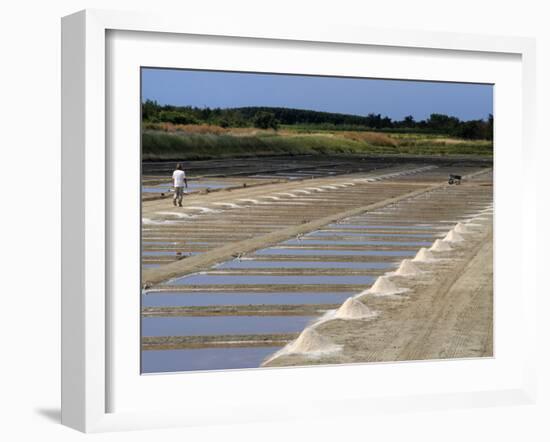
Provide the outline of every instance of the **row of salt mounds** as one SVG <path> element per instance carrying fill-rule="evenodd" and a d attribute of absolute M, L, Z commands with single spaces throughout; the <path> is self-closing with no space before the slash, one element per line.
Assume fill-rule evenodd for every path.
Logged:
<path fill-rule="evenodd" d="M 388 275 L 406 276 L 410 276 L 419 275 L 425 272 L 420 269 L 412 260 L 408 259 L 404 259 L 401 263 L 398 269 L 394 272 L 388 273 Z"/>
<path fill-rule="evenodd" d="M 459 222 L 454 228 L 454 231 L 460 234 L 471 233 L 471 229 L 472 225 L 471 224 L 467 225 L 463 223 Z"/>
<path fill-rule="evenodd" d="M 417 255 L 413 258 L 412 262 L 430 262 L 437 261 L 437 260 L 431 251 L 423 247 L 418 251 Z"/>
<path fill-rule="evenodd" d="M 333 318 L 346 319 L 367 319 L 375 317 L 378 314 L 372 310 L 366 305 L 362 302 L 352 297 L 350 297 L 344 302 L 336 312 Z"/>
<path fill-rule="evenodd" d="M 308 327 L 301 332 L 297 339 L 291 342 L 267 359 L 262 365 L 267 363 L 283 355 L 296 354 L 308 355 L 314 357 L 337 352 L 342 349 L 342 345 L 337 345 L 327 338 L 323 336 L 312 327 Z"/>
<path fill-rule="evenodd" d="M 442 241 L 444 240 L 437 239 L 430 248 L 429 250 L 439 252 L 450 251 L 453 249 L 452 248 L 447 241 Z"/>
<path fill-rule="evenodd" d="M 399 288 L 386 276 L 379 276 L 375 282 L 372 287 L 356 296 L 357 298 L 364 295 L 371 294 L 377 296 L 384 296 L 401 294 L 410 290 L 406 288 Z"/>
<path fill-rule="evenodd" d="M 399 275 L 411 275 L 424 273 L 419 269 L 419 267 L 414 264 L 411 259 L 407 259 L 403 260 L 399 268 L 396 273 Z"/>
<path fill-rule="evenodd" d="M 464 238 L 458 233 L 454 231 L 454 229 L 449 231 L 443 240 L 443 241 L 452 242 L 459 242 L 464 240 Z"/>

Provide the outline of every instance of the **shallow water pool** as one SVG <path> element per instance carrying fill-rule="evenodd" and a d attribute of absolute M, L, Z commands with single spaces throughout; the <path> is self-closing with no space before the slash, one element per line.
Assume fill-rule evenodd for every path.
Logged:
<path fill-rule="evenodd" d="M 436 227 L 432 225 L 373 225 L 343 224 L 331 224 L 327 226 L 331 228 L 352 229 L 362 229 L 395 230 L 435 230 L 440 228 L 440 226 Z"/>
<path fill-rule="evenodd" d="M 383 262 L 363 262 L 329 261 L 264 261 L 248 259 L 242 260 L 233 260 L 215 266 L 216 269 L 276 269 L 287 268 L 310 269 L 363 269 L 367 270 L 372 269 L 388 269 L 396 266 L 395 264 Z"/>
<path fill-rule="evenodd" d="M 144 263 L 143 265 L 142 263 L 142 268 L 157 268 L 161 266 L 163 264 L 155 263 Z"/>
<path fill-rule="evenodd" d="M 213 316 L 209 317 L 141 317 L 141 336 L 192 336 L 238 334 L 269 334 L 301 332 L 315 317 L 311 316 Z"/>
<path fill-rule="evenodd" d="M 331 236 L 354 237 L 389 237 L 422 238 L 433 238 L 436 234 L 410 233 L 373 233 L 353 232 L 349 232 L 333 229 L 335 230 L 326 230 L 313 232 L 305 236 L 308 237 L 318 237 Z"/>
<path fill-rule="evenodd" d="M 259 255 L 283 255 L 318 256 L 399 256 L 407 257 L 416 255 L 416 251 L 398 250 L 389 251 L 385 250 L 329 250 L 317 249 L 295 248 L 274 248 L 261 249 L 254 254 Z"/>
<path fill-rule="evenodd" d="M 282 275 L 237 275 L 231 274 L 225 275 L 221 274 L 196 274 L 186 276 L 168 281 L 167 284 L 172 285 L 254 285 L 300 284 L 302 285 L 313 284 L 370 284 L 374 281 L 375 277 L 362 275 Z"/>
<path fill-rule="evenodd" d="M 229 292 L 203 292 L 185 293 L 171 292 L 167 294 L 164 292 L 149 292 L 145 295 L 142 295 L 142 307 L 197 306 L 240 305 L 280 305 L 285 304 L 289 305 L 312 304 L 335 304 L 344 302 L 350 296 L 354 294 L 350 292 L 285 292 L 251 293 L 243 292 L 239 293 Z"/>
<path fill-rule="evenodd" d="M 301 245 L 305 246 L 312 245 L 324 245 L 328 246 L 335 245 L 337 246 L 342 245 L 361 245 L 384 246 L 414 246 L 421 247 L 430 246 L 433 242 L 419 241 L 412 242 L 410 241 L 372 241 L 350 240 L 326 240 L 306 239 L 298 240 L 294 239 L 283 242 L 282 244 L 289 245 Z"/>
<path fill-rule="evenodd" d="M 270 355 L 282 347 L 245 347 L 243 348 L 217 348 L 195 349 L 171 350 L 156 350 L 142 351 L 141 356 L 141 369 L 142 373 L 156 373 L 186 371 L 256 368 Z"/>

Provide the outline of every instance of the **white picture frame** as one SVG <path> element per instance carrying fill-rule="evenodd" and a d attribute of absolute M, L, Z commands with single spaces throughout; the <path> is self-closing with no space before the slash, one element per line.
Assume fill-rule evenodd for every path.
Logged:
<path fill-rule="evenodd" d="M 521 91 L 516 91 L 521 102 L 520 154 L 522 167 L 523 185 L 520 194 L 523 210 L 516 218 L 521 229 L 518 247 L 521 261 L 520 298 L 521 312 L 516 327 L 521 327 L 526 336 L 535 336 L 536 287 L 527 263 L 528 256 L 535 256 L 535 174 L 531 173 L 535 163 L 534 129 L 535 89 L 535 45 L 533 39 L 408 31 L 394 31 L 309 24 L 299 29 L 257 26 L 252 23 L 209 23 L 205 18 L 183 21 L 175 17 L 93 10 L 87 10 L 62 18 L 62 374 L 62 423 L 84 432 L 197 425 L 207 425 L 213 421 L 226 423 L 361 414 L 372 412 L 465 407 L 505 404 L 533 403 L 536 393 L 534 339 L 524 341 L 522 353 L 517 355 L 522 376 L 510 376 L 509 381 L 486 389 L 479 385 L 471 388 L 465 383 L 461 391 L 449 391 L 450 380 L 444 380 L 434 389 L 424 394 L 407 392 L 370 395 L 361 391 L 351 396 L 334 392 L 323 398 L 313 396 L 307 400 L 308 408 L 276 400 L 270 405 L 260 401 L 261 392 L 251 390 L 240 398 L 231 400 L 233 410 L 223 412 L 220 407 L 196 406 L 194 411 L 179 407 L 145 410 L 113 410 L 109 403 L 109 394 L 113 386 L 109 375 L 113 362 L 109 339 L 109 328 L 114 320 L 108 299 L 109 273 L 110 209 L 109 176 L 118 172 L 109 163 L 107 122 L 110 110 L 108 106 L 109 80 L 106 76 L 109 59 L 107 36 L 110 32 L 140 32 L 143 37 L 214 36 L 223 39 L 245 39 L 257 41 L 284 42 L 286 46 L 300 43 L 337 45 L 342 49 L 353 47 L 400 48 L 405 54 L 408 50 L 425 49 L 435 53 L 470 53 L 482 60 L 485 54 L 500 54 L 518 57 L 521 67 Z M 280 369 L 238 373 L 239 379 L 250 383 L 263 382 L 275 373 L 284 372 L 283 378 L 289 380 L 300 375 L 300 369 Z M 355 365 L 346 376 L 357 377 L 366 366 Z M 374 370 L 392 370 L 401 364 L 378 364 Z M 426 364 L 417 364 L 413 369 L 420 373 L 428 368 Z M 166 376 L 163 384 L 175 383 L 177 378 Z M 335 367 L 326 370 L 327 376 L 335 376 Z M 463 361 L 456 369 L 464 369 L 469 361 Z M 470 364 L 469 371 L 475 372 L 476 364 Z"/>

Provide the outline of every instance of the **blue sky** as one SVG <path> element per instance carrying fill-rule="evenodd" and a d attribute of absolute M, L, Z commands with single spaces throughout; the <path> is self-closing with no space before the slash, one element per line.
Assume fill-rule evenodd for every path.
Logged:
<path fill-rule="evenodd" d="M 398 121 L 411 114 L 417 120 L 425 119 L 432 113 L 440 113 L 455 116 L 463 120 L 484 119 L 493 111 L 493 85 L 372 79 L 241 73 L 144 68 L 142 72 L 142 99 L 157 100 L 159 104 L 186 105 L 199 107 L 224 108 L 250 106 L 276 106 L 361 115 L 378 113 Z"/>

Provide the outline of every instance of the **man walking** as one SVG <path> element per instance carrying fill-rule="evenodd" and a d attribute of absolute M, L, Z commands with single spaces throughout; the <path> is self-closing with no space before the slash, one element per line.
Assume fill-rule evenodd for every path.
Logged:
<path fill-rule="evenodd" d="M 188 187 L 186 176 L 181 164 L 178 163 L 172 177 L 174 182 L 174 195 L 173 202 L 174 206 L 179 205 L 179 207 L 182 207 L 182 200 L 184 192 Z"/>

